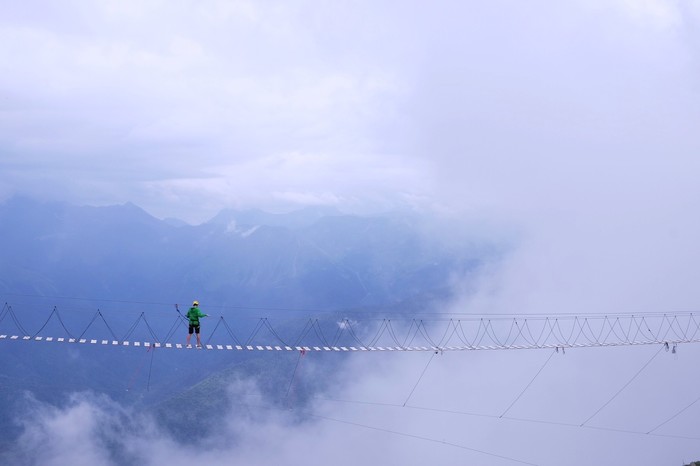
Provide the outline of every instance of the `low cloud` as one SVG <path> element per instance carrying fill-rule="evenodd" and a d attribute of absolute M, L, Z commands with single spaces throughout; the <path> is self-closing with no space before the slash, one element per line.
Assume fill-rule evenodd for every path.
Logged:
<path fill-rule="evenodd" d="M 272 403 L 258 392 L 255 379 L 239 380 L 229 386 L 229 408 L 214 420 L 201 419 L 200 434 L 184 443 L 176 440 L 158 424 L 158 420 L 132 407 L 124 407 L 103 396 L 76 394 L 60 408 L 34 401 L 23 420 L 24 431 L 11 454 L 26 464 L 83 464 L 104 465 L 127 464 L 231 464 L 270 465 L 288 462 L 313 465 L 392 464 L 413 464 L 431 461 L 449 466 L 470 463 L 494 465 L 529 464 L 660 464 L 693 459 L 698 431 L 691 409 L 653 433 L 671 437 L 644 434 L 691 403 L 698 396 L 691 383 L 668 383 L 686 379 L 699 355 L 698 348 L 686 344 L 676 354 L 661 352 L 634 383 L 583 427 L 579 425 L 603 405 L 659 348 L 572 349 L 552 356 L 550 351 L 484 351 L 436 354 L 378 352 L 355 354 L 337 366 L 335 374 L 315 372 L 315 353 L 306 354 L 300 376 L 313 385 L 321 376 L 327 388 L 317 392 L 307 405 L 290 399 L 283 403 Z"/>
<path fill-rule="evenodd" d="M 698 137 L 698 17 L 696 4 L 622 1 L 555 5 L 549 2 L 439 6 L 408 5 L 399 12 L 383 6 L 310 11 L 280 4 L 262 7 L 241 1 L 238 13 L 222 1 L 199 13 L 237 20 L 238 29 L 221 22 L 211 29 L 189 26 L 193 6 L 187 3 L 152 31 L 147 8 L 119 6 L 116 18 L 134 24 L 147 41 L 121 49 L 111 15 L 98 14 L 100 30 L 112 31 L 94 46 L 73 43 L 60 24 L 30 14 L 32 27 L 20 31 L 3 22 L 1 52 L 13 66 L 2 76 L 2 90 L 11 95 L 0 141 L 5 149 L 0 194 L 21 188 L 51 197 L 68 189 L 73 200 L 130 200 L 172 216 L 215 211 L 222 205 L 379 200 L 382 192 L 473 221 L 474 217 L 509 229 L 512 251 L 482 268 L 477 281 L 462 280 L 456 286 L 460 296 L 448 310 L 479 315 L 693 311 L 699 302 Z M 34 402 L 15 452 L 25 463 L 112 465 L 125 458 L 132 464 L 354 465 L 359 464 L 679 464 L 698 459 L 697 345 L 681 345 L 676 354 L 654 347 L 574 349 L 550 357 L 551 350 L 444 353 L 363 353 L 350 356 L 331 376 L 313 370 L 314 353 L 305 356 L 300 377 L 332 377 L 306 406 L 294 400 L 282 408 L 257 394 L 254 380 L 237 382 L 230 389 L 230 407 L 194 446 L 177 443 L 154 419 L 101 397 L 77 395 L 62 407 Z M 111 166 L 138 159 L 137 169 L 112 180 Z M 54 86 L 42 86 L 35 63 L 48 70 Z M 115 73 L 103 67 L 120 59 L 137 60 Z M 239 31 L 250 31 L 258 48 L 247 49 Z M 176 30 L 200 43 L 174 41 Z M 21 64 L 11 38 L 24 43 Z M 93 61 L 106 49 L 111 60 L 102 65 Z M 63 15 L 68 30 L 80 15 Z M 116 95 L 91 104 L 93 95 Z M 221 55 L 235 59 L 216 64 Z"/>

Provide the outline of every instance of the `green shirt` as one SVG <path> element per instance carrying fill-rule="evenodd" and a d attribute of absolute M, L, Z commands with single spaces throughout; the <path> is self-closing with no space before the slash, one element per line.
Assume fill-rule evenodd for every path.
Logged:
<path fill-rule="evenodd" d="M 201 312 L 198 307 L 191 307 L 187 313 L 187 317 L 189 320 L 190 325 L 196 326 L 200 326 L 199 318 L 208 316 L 208 315 Z"/>

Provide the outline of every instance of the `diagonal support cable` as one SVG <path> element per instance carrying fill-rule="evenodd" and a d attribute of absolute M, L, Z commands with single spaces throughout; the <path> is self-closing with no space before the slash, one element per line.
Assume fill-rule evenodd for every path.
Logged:
<path fill-rule="evenodd" d="M 431 356 L 423 370 L 419 378 L 415 384 L 412 389 L 402 406 L 405 407 L 408 402 L 412 396 L 427 370 L 434 357 L 434 356 L 439 352 L 436 351 L 432 352 Z"/>
<path fill-rule="evenodd" d="M 629 386 L 660 353 L 664 349 L 663 345 L 625 384 L 605 403 L 597 410 L 584 421 L 579 425 L 582 427 L 584 426 L 592 419 L 598 414 L 614 400 L 617 396 Z"/>
<path fill-rule="evenodd" d="M 547 365 L 555 353 L 555 351 L 552 351 L 548 358 L 547 358 L 545 362 L 540 368 L 534 376 L 524 388 L 509 405 L 499 417 L 500 418 L 504 417 L 508 412 L 517 402 L 529 388 L 537 378 Z"/>

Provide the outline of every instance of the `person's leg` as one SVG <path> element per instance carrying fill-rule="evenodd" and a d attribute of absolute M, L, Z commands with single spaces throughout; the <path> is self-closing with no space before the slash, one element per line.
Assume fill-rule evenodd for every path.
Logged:
<path fill-rule="evenodd" d="M 196 326 L 195 331 L 196 333 L 197 345 L 201 347 L 200 329 L 200 326 Z"/>
<path fill-rule="evenodd" d="M 193 331 L 194 330 L 192 325 L 189 325 L 188 333 L 186 342 L 187 344 L 187 346 L 191 346 L 190 342 Z"/>

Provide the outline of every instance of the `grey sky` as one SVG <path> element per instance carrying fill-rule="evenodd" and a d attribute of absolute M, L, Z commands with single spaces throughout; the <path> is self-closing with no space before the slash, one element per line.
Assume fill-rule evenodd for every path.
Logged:
<path fill-rule="evenodd" d="M 0 197 L 19 193 L 91 204 L 133 201 L 155 215 L 203 221 L 225 206 L 280 208 L 316 204 L 362 209 L 408 205 L 506 225 L 520 235 L 513 254 L 484 271 L 477 294 L 466 294 L 454 304 L 455 310 L 479 313 L 634 312 L 694 311 L 699 301 L 700 182 L 700 4 L 696 1 L 591 0 L 567 2 L 232 2 L 3 2 L 0 24 Z M 616 433 L 430 414 L 318 403 L 315 413 L 466 445 L 540 464 L 673 464 L 700 458 L 691 442 Z M 275 417 L 256 421 L 248 433 L 252 445 L 264 445 L 272 430 L 281 441 L 277 450 L 241 450 L 226 446 L 203 452 L 183 451 L 156 433 L 146 452 L 154 465 L 170 454 L 174 461 L 247 459 L 246 464 L 276 464 L 301 452 L 318 451 L 317 460 L 342 457 L 349 463 L 395 464 L 396 458 L 441 464 L 514 464 L 457 450 L 324 422 L 295 426 Z M 581 350 L 556 359 L 514 414 L 574 423 L 597 408 L 647 360 L 656 348 Z M 544 361 L 544 352 L 478 354 L 469 359 L 447 356 L 435 361 L 414 401 L 436 408 L 499 413 Z M 599 420 L 602 426 L 636 430 L 666 418 L 698 397 L 694 347 L 660 360 Z M 361 401 L 402 402 L 425 364 L 409 354 L 375 367 L 360 359 L 346 369 L 349 381 L 331 394 Z M 33 435 L 85 418 L 99 402 L 76 410 L 44 411 Z M 70 454 L 78 444 L 100 460 L 99 445 L 84 443 L 90 424 L 74 438 L 49 434 L 57 449 Z M 666 432 L 697 437 L 697 405 Z"/>
<path fill-rule="evenodd" d="M 656 175 L 671 177 L 689 173 L 684 164 L 695 164 L 698 82 L 697 2 L 570 2 L 562 6 L 544 2 L 437 2 L 228 2 L 5 2 L 0 26 L 2 69 L 0 80 L 0 145 L 2 169 L 0 196 L 22 193 L 83 203 L 135 202 L 158 216 L 176 216 L 199 222 L 225 206 L 284 208 L 311 203 L 338 204 L 349 209 L 372 205 L 448 203 L 477 208 L 512 207 L 513 200 L 539 205 L 551 195 L 588 196 L 591 183 L 610 189 L 624 173 L 629 183 Z"/>

